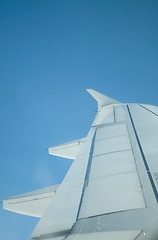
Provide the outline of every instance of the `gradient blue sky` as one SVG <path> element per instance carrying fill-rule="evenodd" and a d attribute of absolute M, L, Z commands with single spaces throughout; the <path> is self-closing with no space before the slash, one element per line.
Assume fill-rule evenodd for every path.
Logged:
<path fill-rule="evenodd" d="M 46 150 L 50 146 L 62 143 L 86 136 L 94 117 L 97 106 L 94 101 L 85 91 L 86 88 L 92 88 L 123 102 L 138 102 L 158 105 L 158 0 L 133 0 L 129 1 L 113 0 L 36 0 L 4 0 L 0 0 L 0 116 L 0 130 L 1 134 L 0 143 L 0 200 L 17 194 L 60 183 L 71 165 L 72 161 L 49 156 Z M 4 211 L 0 204 L 0 238 L 4 240 L 28 240 L 39 219 Z"/>

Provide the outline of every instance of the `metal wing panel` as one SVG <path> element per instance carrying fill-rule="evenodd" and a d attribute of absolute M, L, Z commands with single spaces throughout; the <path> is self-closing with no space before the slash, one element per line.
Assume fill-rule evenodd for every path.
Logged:
<path fill-rule="evenodd" d="M 92 125 L 94 127 L 98 125 L 110 123 L 114 123 L 114 108 L 112 107 L 104 107 L 99 111 L 98 112 L 94 121 Z"/>
<path fill-rule="evenodd" d="M 99 113 L 98 114 L 95 120 L 94 121 L 93 126 L 107 123 L 113 123 L 114 121 L 114 108 L 112 107 L 103 107 Z"/>
<path fill-rule="evenodd" d="M 158 185 L 157 181 L 156 176 L 158 172 L 158 134 L 157 135 L 158 129 L 158 116 L 140 105 L 133 104 L 129 104 L 128 109 L 134 132 L 141 156 L 141 164 L 143 164 L 144 170 L 142 175 L 142 171 L 140 167 L 138 169 L 141 175 L 141 179 L 143 190 L 147 204 L 147 206 L 149 206 L 153 208 L 157 207 L 158 199 Z M 146 181 L 145 179 L 146 176 Z M 143 183 L 146 182 L 145 184 Z"/>
<path fill-rule="evenodd" d="M 101 140 L 96 140 L 95 145 L 94 152 L 93 156 L 97 156 L 103 154 L 107 154 L 119 151 L 126 151 L 131 149 L 131 147 L 129 139 L 127 136 L 119 136 L 117 137 L 109 138 L 105 138 Z"/>
<path fill-rule="evenodd" d="M 127 120 L 127 116 L 126 109 L 125 111 L 126 105 L 125 104 L 122 104 L 115 106 L 115 122 L 126 122 Z"/>
<path fill-rule="evenodd" d="M 147 110 L 150 112 L 158 115 L 158 107 L 156 106 L 145 104 L 140 104 L 141 107 L 145 107 L 143 108 Z"/>
<path fill-rule="evenodd" d="M 141 231 L 114 231 L 112 232 L 102 232 L 81 234 L 76 235 L 78 234 L 71 235 L 66 239 L 69 240 L 106 240 L 115 240 L 113 239 L 122 240 L 135 240 L 138 235 L 139 235 Z"/>
<path fill-rule="evenodd" d="M 133 159 L 133 155 L 131 151 L 129 150 L 126 151 L 116 152 L 108 154 L 101 155 L 99 156 L 95 156 L 92 163 L 90 175 L 90 180 L 92 180 L 96 178 L 98 178 L 110 176 L 118 174 L 123 174 L 129 172 L 134 172 L 136 171 L 136 167 L 134 162 Z"/>
<path fill-rule="evenodd" d="M 84 199 L 80 216 L 80 218 L 85 218 L 114 212 L 123 211 L 132 209 L 141 208 L 145 207 L 144 200 L 142 195 L 138 177 L 136 172 L 130 172 L 130 173 L 108 176 L 109 177 L 100 178 L 90 181 L 86 192 L 85 193 Z"/>
<path fill-rule="evenodd" d="M 115 123 L 117 124 L 112 124 L 102 125 L 101 127 L 97 129 L 96 140 L 96 141 L 100 140 L 114 137 L 118 137 L 123 136 L 128 134 L 126 126 L 124 123 L 117 123 L 119 124 Z"/>
<path fill-rule="evenodd" d="M 114 123 L 112 124 L 102 125 L 97 129 L 92 160 L 89 179 L 88 184 L 85 190 L 80 213 L 79 218 L 85 218 L 94 216 L 104 214 L 132 209 L 142 208 L 146 207 L 144 200 L 142 191 L 136 167 L 126 123 Z"/>
<path fill-rule="evenodd" d="M 147 160 L 150 165 L 150 169 L 158 171 L 158 160 L 157 162 L 158 156 L 158 116 L 149 111 L 147 110 L 149 109 L 145 109 L 138 105 L 132 105 L 131 103 L 130 108 L 131 112 L 135 126 L 139 139 L 143 149 L 145 155 Z M 158 107 L 157 110 L 158 112 Z"/>

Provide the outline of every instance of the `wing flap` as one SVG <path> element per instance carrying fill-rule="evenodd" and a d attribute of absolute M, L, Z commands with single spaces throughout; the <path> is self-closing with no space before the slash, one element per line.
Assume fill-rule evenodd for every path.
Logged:
<path fill-rule="evenodd" d="M 56 193 L 56 191 L 59 185 L 54 185 L 56 186 L 53 186 L 41 189 L 23 194 L 3 200 L 3 208 L 10 211 L 26 215 L 37 217 L 42 217 L 49 204 Z"/>
<path fill-rule="evenodd" d="M 84 142 L 84 138 L 83 138 L 73 141 L 67 143 L 52 147 L 49 148 L 49 154 L 65 158 L 71 159 L 75 159 L 81 147 Z"/>
<path fill-rule="evenodd" d="M 137 172 L 129 138 L 127 128 L 125 123 L 115 123 L 117 124 L 105 125 L 97 129 L 96 137 L 91 167 L 88 185 L 85 191 L 84 195 L 80 214 L 80 218 L 85 218 L 108 213 L 140 208 L 145 208 L 145 205 Z"/>

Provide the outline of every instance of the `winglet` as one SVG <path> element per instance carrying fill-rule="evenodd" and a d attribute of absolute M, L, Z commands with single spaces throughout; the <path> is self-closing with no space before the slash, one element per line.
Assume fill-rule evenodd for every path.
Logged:
<path fill-rule="evenodd" d="M 101 107 L 108 105 L 120 103 L 114 99 L 113 99 L 98 92 L 92 89 L 87 89 L 88 93 L 98 102 L 98 109 Z"/>

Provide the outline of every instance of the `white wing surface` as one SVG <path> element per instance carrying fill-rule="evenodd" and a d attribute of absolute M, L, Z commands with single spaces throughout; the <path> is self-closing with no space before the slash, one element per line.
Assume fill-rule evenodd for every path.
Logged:
<path fill-rule="evenodd" d="M 98 103 L 98 113 L 86 138 L 48 149 L 50 154 L 68 158 L 75 159 L 63 181 L 58 188 L 49 205 L 32 234 L 31 238 L 35 239 L 52 240 L 54 239 L 59 240 L 65 239 L 70 240 L 111 240 L 115 239 L 122 240 L 158 240 L 158 133 L 158 108 L 154 106 L 137 104 L 123 104 L 115 100 L 93 90 L 89 88 L 88 92 L 95 98 Z"/>

